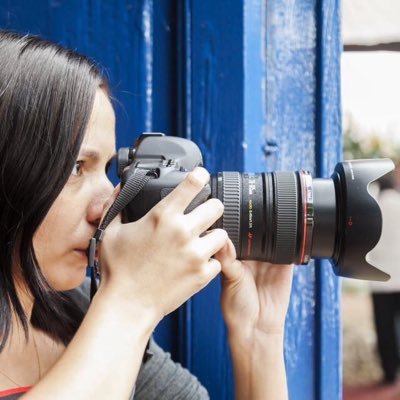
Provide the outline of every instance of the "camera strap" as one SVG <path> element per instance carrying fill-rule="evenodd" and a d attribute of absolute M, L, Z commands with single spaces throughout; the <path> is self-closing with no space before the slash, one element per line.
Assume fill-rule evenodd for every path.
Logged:
<path fill-rule="evenodd" d="M 98 286 L 97 281 L 100 277 L 99 265 L 96 255 L 96 250 L 99 242 L 103 239 L 106 228 L 109 224 L 128 204 L 143 188 L 148 181 L 154 177 L 154 173 L 151 171 L 139 169 L 135 169 L 133 173 L 128 179 L 113 203 L 108 210 L 105 216 L 96 231 L 94 236 L 89 240 L 88 257 L 88 265 L 90 269 L 91 278 L 90 297 L 91 302 L 97 291 Z M 153 356 L 153 352 L 150 349 L 150 339 L 147 343 L 143 356 L 142 363 L 144 364 Z"/>
<path fill-rule="evenodd" d="M 90 268 L 91 280 L 90 298 L 92 299 L 97 291 L 97 281 L 100 277 L 100 274 L 98 262 L 96 255 L 96 250 L 99 243 L 103 239 L 106 228 L 109 224 L 128 204 L 143 188 L 148 181 L 153 177 L 153 173 L 151 171 L 139 169 L 135 169 L 126 182 L 115 200 L 109 209 L 96 231 L 94 236 L 89 240 L 88 257 L 88 267 Z"/>

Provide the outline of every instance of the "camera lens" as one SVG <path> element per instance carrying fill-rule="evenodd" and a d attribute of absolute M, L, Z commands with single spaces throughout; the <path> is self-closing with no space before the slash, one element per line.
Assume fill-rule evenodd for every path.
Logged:
<path fill-rule="evenodd" d="M 298 171 L 296 172 L 277 172 L 253 174 L 254 173 L 220 172 L 217 177 L 212 177 L 211 186 L 212 196 L 221 200 L 225 205 L 224 215 L 217 225 L 227 231 L 236 248 L 239 259 L 267 260 L 276 263 L 307 263 L 310 258 L 313 212 L 311 177 L 307 172 Z"/>
<path fill-rule="evenodd" d="M 312 179 L 311 175 L 305 171 L 258 173 L 221 172 L 211 178 L 211 196 L 220 199 L 224 204 L 225 208 L 223 216 L 215 225 L 227 231 L 236 249 L 238 258 L 265 261 L 281 264 L 291 263 L 306 264 L 313 258 L 326 258 L 331 260 L 335 271 L 338 275 L 363 279 L 386 280 L 390 277 L 383 271 L 381 265 L 377 268 L 368 259 L 369 254 L 379 242 L 383 223 L 379 205 L 369 191 L 370 184 L 386 175 L 393 167 L 391 160 L 355 160 L 338 163 L 331 178 L 323 179 Z"/>

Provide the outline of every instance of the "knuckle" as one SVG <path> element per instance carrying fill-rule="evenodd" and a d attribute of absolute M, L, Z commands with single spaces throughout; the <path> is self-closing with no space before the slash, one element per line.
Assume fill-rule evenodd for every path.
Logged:
<path fill-rule="evenodd" d="M 164 210 L 161 208 L 163 207 L 155 207 L 150 211 L 149 216 L 153 226 L 157 227 L 161 224 L 164 217 Z"/>
<path fill-rule="evenodd" d="M 181 244 L 186 243 L 191 240 L 192 234 L 188 227 L 184 223 L 184 222 L 179 219 L 176 219 L 170 223 L 169 229 L 173 236 L 176 241 Z"/>
<path fill-rule="evenodd" d="M 213 258 L 209 261 L 213 264 L 212 265 L 213 276 L 220 272 L 222 268 L 221 269 L 221 265 L 220 261 L 214 258 Z M 210 265 L 208 269 L 211 270 Z"/>
<path fill-rule="evenodd" d="M 211 259 L 207 262 L 203 263 L 203 264 L 200 268 L 198 273 L 199 277 L 199 279 L 203 284 L 203 285 L 208 283 L 221 269 L 220 264 L 217 260 L 213 259 Z"/>
<path fill-rule="evenodd" d="M 197 271 L 199 270 L 206 260 L 205 259 L 203 254 L 199 250 L 195 249 L 190 252 L 190 262 L 193 267 L 194 270 Z"/>

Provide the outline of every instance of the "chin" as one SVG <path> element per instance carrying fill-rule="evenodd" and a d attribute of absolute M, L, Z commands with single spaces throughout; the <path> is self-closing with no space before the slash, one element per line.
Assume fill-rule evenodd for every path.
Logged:
<path fill-rule="evenodd" d="M 79 287 L 85 281 L 86 275 L 86 268 L 81 271 L 77 271 L 73 274 L 71 274 L 71 271 L 63 276 L 56 277 L 55 279 L 49 279 L 48 281 L 54 290 L 59 291 L 66 291 L 75 289 Z"/>

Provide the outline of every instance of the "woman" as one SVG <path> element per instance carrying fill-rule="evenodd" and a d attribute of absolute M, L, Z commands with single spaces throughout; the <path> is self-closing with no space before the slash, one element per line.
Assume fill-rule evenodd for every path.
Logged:
<path fill-rule="evenodd" d="M 388 282 L 370 282 L 372 297 L 374 320 L 377 338 L 377 348 L 383 372 L 383 383 L 390 385 L 396 383 L 398 368 L 400 364 L 400 353 L 398 327 L 398 320 L 400 313 L 400 275 L 398 267 L 392 260 L 400 260 L 399 233 L 400 205 L 400 193 L 398 189 L 397 184 L 400 178 L 400 164 L 397 163 L 395 170 L 378 181 L 378 192 L 377 196 L 382 214 L 383 222 L 381 239 L 370 255 L 371 262 L 375 261 L 376 265 L 383 265 L 388 267 L 385 270 L 391 277 Z"/>
<path fill-rule="evenodd" d="M 207 284 L 222 270 L 223 276 L 222 306 L 228 329 L 234 367 L 236 398 L 241 399 L 286 399 L 287 394 L 283 356 L 283 331 L 291 284 L 292 267 L 236 261 L 234 248 L 225 231 L 217 229 L 202 235 L 222 215 L 223 205 L 216 199 L 209 200 L 188 214 L 183 214 L 186 207 L 208 181 L 208 173 L 202 168 L 196 169 L 168 196 L 138 222 L 123 224 L 116 218 L 107 229 L 98 254 L 101 266 L 101 283 L 89 308 L 84 288 L 87 246 L 104 213 L 116 195 L 106 173 L 115 152 L 115 116 L 109 97 L 107 84 L 93 64 L 84 57 L 38 38 L 0 32 L 0 308 L 0 398 L 56 399 L 117 399 L 134 398 L 193 399 L 208 398 L 205 390 L 188 372 L 170 360 L 167 355 L 152 342 L 151 347 L 154 356 L 141 367 L 147 342 L 159 321 Z"/>

